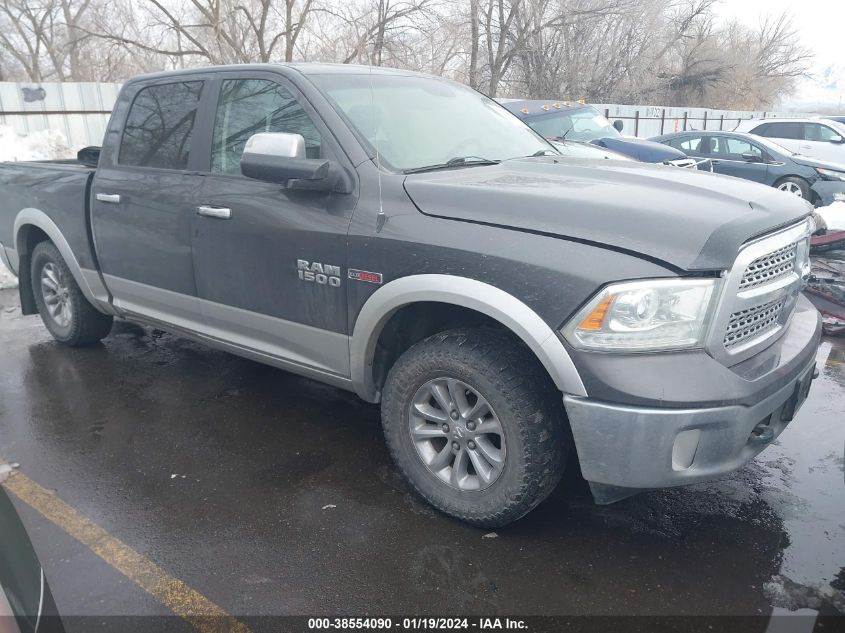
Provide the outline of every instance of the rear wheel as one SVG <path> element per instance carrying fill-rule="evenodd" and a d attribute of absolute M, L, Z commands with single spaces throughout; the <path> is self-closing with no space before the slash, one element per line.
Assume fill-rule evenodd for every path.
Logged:
<path fill-rule="evenodd" d="M 37 308 L 44 324 L 56 340 L 70 346 L 82 346 L 94 343 L 105 337 L 111 329 L 113 320 L 111 316 L 103 314 L 95 309 L 85 298 L 60 253 L 53 243 L 46 241 L 37 244 L 33 251 L 31 261 L 31 281 Z"/>
<path fill-rule="evenodd" d="M 562 404 L 553 384 L 531 354 L 517 342 L 497 330 L 467 329 L 440 333 L 422 341 L 404 353 L 389 372 L 382 400 L 382 421 L 386 438 L 396 465 L 414 489 L 433 506 L 450 515 L 481 527 L 497 527 L 519 519 L 546 498 L 558 483 L 563 472 L 566 441 Z"/>
<path fill-rule="evenodd" d="M 780 180 L 775 186 L 779 190 L 787 192 L 807 200 L 811 200 L 811 190 L 809 184 L 801 178 L 797 177 L 787 177 Z"/>

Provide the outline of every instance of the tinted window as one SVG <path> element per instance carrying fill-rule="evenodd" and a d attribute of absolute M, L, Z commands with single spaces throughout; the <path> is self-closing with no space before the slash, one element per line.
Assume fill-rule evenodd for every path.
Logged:
<path fill-rule="evenodd" d="M 321 137 L 310 117 L 287 89 L 272 81 L 252 79 L 224 81 L 216 113 L 213 137 L 211 170 L 218 173 L 239 174 L 241 157 L 247 140 L 254 134 L 268 132 L 301 134 L 304 138 L 307 158 L 319 158 L 321 154 Z"/>
<path fill-rule="evenodd" d="M 752 132 L 765 137 L 786 139 L 803 140 L 804 136 L 804 124 L 795 122 L 782 122 L 778 123 L 770 123 L 757 128 Z"/>
<path fill-rule="evenodd" d="M 141 90 L 134 99 L 125 125 L 119 153 L 119 164 L 184 170 L 187 166 L 193 127 L 203 82 L 193 81 L 149 86 Z"/>

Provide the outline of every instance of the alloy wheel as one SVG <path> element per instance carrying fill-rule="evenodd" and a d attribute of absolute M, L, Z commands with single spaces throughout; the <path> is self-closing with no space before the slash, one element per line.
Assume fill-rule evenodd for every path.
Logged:
<path fill-rule="evenodd" d="M 40 281 L 42 296 L 49 315 L 59 327 L 66 328 L 71 325 L 71 305 L 70 292 L 64 280 L 62 272 L 54 262 L 47 262 L 42 269 Z"/>
<path fill-rule="evenodd" d="M 428 381 L 418 389 L 412 400 L 409 419 L 411 437 L 418 455 L 428 470 L 448 485 L 462 491 L 480 491 L 492 485 L 502 473 L 506 460 L 505 437 L 500 420 L 489 403 L 476 389 L 464 382 L 453 378 L 443 377 Z"/>
<path fill-rule="evenodd" d="M 778 189 L 797 196 L 803 198 L 803 192 L 800 186 L 793 182 L 789 181 L 785 182 L 778 186 Z"/>

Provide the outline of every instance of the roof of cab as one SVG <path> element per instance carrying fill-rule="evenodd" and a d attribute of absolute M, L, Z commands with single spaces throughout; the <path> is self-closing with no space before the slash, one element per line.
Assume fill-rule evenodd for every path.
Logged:
<path fill-rule="evenodd" d="M 594 107 L 584 103 L 575 101 L 563 100 L 503 100 L 499 102 L 506 108 L 514 114 L 520 117 L 539 116 L 553 113 L 559 111 L 576 111 L 580 109 L 591 108 Z"/>
<path fill-rule="evenodd" d="M 359 75 L 382 75 L 436 77 L 414 71 L 382 67 L 374 67 L 363 65 L 320 63 L 296 62 L 292 63 L 272 63 L 217 65 L 165 71 L 140 75 L 133 77 L 126 83 L 212 72 L 237 70 L 250 71 L 294 71 L 305 76 L 314 75 L 336 74 Z"/>

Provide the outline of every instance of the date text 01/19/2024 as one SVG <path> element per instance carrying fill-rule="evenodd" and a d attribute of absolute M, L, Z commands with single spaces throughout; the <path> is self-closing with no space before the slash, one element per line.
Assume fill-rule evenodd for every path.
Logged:
<path fill-rule="evenodd" d="M 528 630 L 525 620 L 510 618 L 489 617 L 469 618 L 411 617 L 394 620 L 390 618 L 369 617 L 361 618 L 308 618 L 308 630 L 368 630 L 372 631 L 411 630 L 443 631 L 448 630 L 472 630 L 481 632 L 503 630 Z"/>

